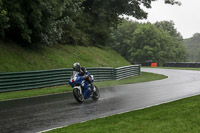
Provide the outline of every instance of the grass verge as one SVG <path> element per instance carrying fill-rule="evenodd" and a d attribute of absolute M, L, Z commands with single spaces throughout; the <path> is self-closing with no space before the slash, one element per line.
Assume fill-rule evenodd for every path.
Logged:
<path fill-rule="evenodd" d="M 199 133 L 200 129 L 200 96 L 195 96 L 193 97 L 184 99 L 169 103 L 144 109 L 116 115 L 89 121 L 72 125 L 62 128 L 50 131 L 47 133 L 67 133 L 65 132 L 74 133 L 80 133 L 78 132 L 85 133 Z"/>
<path fill-rule="evenodd" d="M 46 46 L 42 45 L 39 47 L 23 47 L 14 43 L 4 43 L 0 41 L 0 63 L 1 61 L 0 69 L 0 73 L 7 72 L 17 72 L 26 71 L 45 70 L 63 68 L 71 68 L 73 63 L 76 62 L 80 62 L 81 65 L 87 67 L 119 67 L 129 65 L 131 64 L 127 61 L 121 56 L 116 52 L 110 48 L 106 47 L 98 48 L 100 47 L 91 47 L 64 45 L 60 45 Z"/>
<path fill-rule="evenodd" d="M 162 79 L 167 78 L 167 76 L 159 74 L 150 73 L 146 72 L 142 72 L 141 75 L 133 76 L 133 77 L 121 80 L 106 81 L 102 82 L 98 82 L 94 83 L 99 87 L 112 86 L 113 86 L 125 84 L 130 84 L 135 83 L 146 82 L 155 80 L 159 80 Z"/>
<path fill-rule="evenodd" d="M 0 93 L 0 101 L 3 101 L 12 99 L 23 98 L 37 96 L 45 95 L 50 94 L 60 93 L 70 91 L 73 89 L 68 85 L 64 85 L 62 86 L 53 87 L 38 89 L 28 90 L 20 91 L 8 92 L 4 93 Z M 95 82 L 95 85 L 99 87 L 114 86 L 116 85 L 127 84 L 135 83 L 144 82 L 156 80 L 158 80 L 163 79 L 168 77 L 163 75 L 150 73 L 144 72 L 143 71 L 141 75 L 140 75 L 125 79 L 121 80 L 105 81 L 99 82 Z"/>
<path fill-rule="evenodd" d="M 172 69 L 185 70 L 195 70 L 200 71 L 200 68 L 194 68 L 180 67 L 152 67 L 154 68 L 167 69 Z M 153 68 L 151 67 L 142 67 L 145 68 Z"/>

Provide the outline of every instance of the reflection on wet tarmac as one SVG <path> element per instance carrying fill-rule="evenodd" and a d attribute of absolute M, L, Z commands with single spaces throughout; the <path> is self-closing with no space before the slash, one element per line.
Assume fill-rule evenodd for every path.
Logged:
<path fill-rule="evenodd" d="M 142 70 L 156 73 L 160 73 L 168 76 L 170 78 L 166 79 L 157 81 L 126 85 L 122 85 L 114 87 L 102 88 L 100 89 L 101 97 L 99 101 L 87 100 L 82 104 L 77 103 L 73 97 L 72 93 L 67 93 L 40 97 L 30 98 L 0 102 L 0 132 L 7 133 L 11 133 L 36 132 L 62 126 L 71 124 L 96 118 L 115 114 L 154 105 L 181 98 L 186 97 L 193 95 L 200 94 L 200 72 L 198 71 L 169 70 L 165 69 L 149 69 L 147 68 Z"/>

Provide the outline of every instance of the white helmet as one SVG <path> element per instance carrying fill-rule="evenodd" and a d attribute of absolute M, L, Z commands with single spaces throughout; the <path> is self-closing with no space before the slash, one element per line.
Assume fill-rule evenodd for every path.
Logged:
<path fill-rule="evenodd" d="M 81 63 L 77 62 L 73 64 L 73 70 L 76 71 L 80 71 L 80 64 Z"/>

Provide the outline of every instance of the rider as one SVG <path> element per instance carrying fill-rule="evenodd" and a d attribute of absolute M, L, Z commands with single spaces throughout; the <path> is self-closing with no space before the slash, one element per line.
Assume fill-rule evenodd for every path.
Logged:
<path fill-rule="evenodd" d="M 91 84 L 93 89 L 93 87 L 94 87 L 92 83 L 90 75 L 88 71 L 87 71 L 85 67 L 81 67 L 79 62 L 77 62 L 73 64 L 73 71 L 79 72 L 79 76 L 84 76 L 84 79 L 90 83 L 88 84 Z"/>

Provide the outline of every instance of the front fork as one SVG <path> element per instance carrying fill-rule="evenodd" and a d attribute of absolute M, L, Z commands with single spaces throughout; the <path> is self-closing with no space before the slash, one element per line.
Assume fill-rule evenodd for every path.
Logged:
<path fill-rule="evenodd" d="M 91 88 L 93 91 L 94 93 L 96 90 L 96 88 L 94 84 L 92 83 L 94 82 L 89 83 L 91 84 Z"/>
<path fill-rule="evenodd" d="M 82 94 L 83 94 L 81 86 L 75 86 L 74 89 L 77 88 L 82 96 Z"/>

